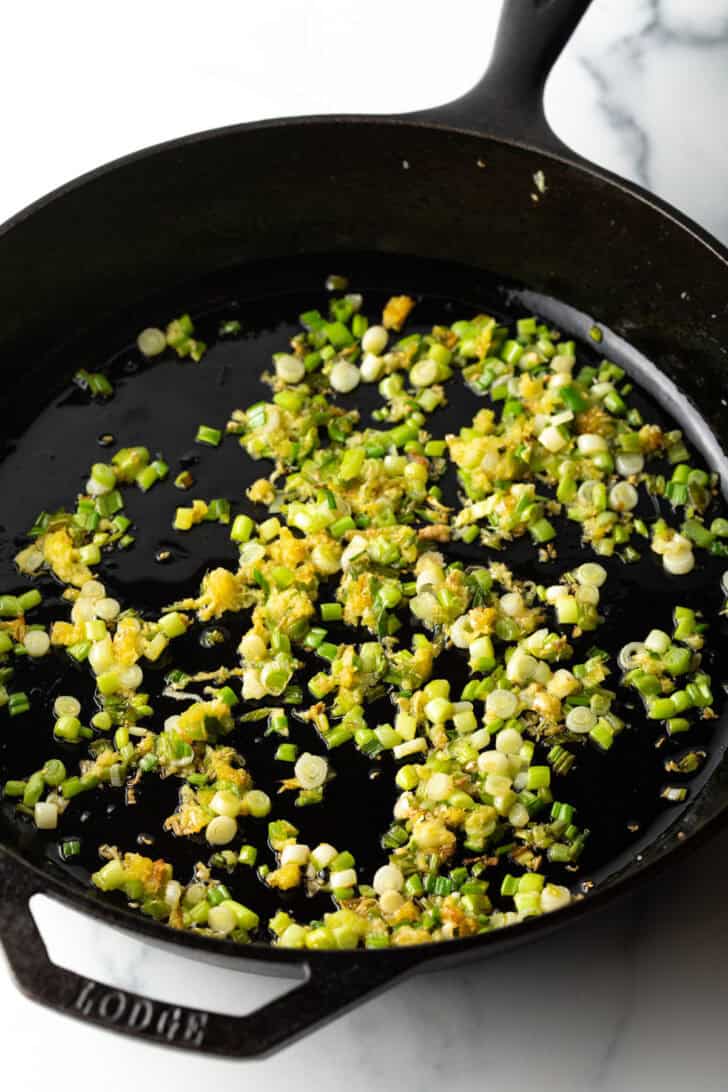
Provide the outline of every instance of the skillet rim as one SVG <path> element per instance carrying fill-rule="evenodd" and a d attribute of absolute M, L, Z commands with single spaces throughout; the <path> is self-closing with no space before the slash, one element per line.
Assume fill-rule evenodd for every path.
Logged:
<path fill-rule="evenodd" d="M 728 797 L 719 810 L 649 862 L 641 863 L 627 875 L 595 889 L 556 913 L 525 921 L 500 930 L 440 943 L 419 944 L 403 948 L 330 951 L 283 949 L 257 940 L 244 946 L 179 930 L 103 900 L 91 890 L 54 875 L 0 839 L 0 853 L 41 881 L 36 893 L 57 896 L 56 900 L 132 935 L 140 934 L 166 946 L 175 944 L 192 954 L 199 952 L 214 953 L 232 966 L 243 962 L 245 970 L 256 971 L 255 964 L 268 962 L 288 966 L 310 965 L 311 970 L 337 967 L 353 959 L 390 966 L 394 978 L 425 962 L 447 962 L 476 949 L 479 954 L 499 952 L 545 935 L 626 894 L 663 869 L 689 847 L 696 849 L 728 824 Z M 0 224 L 0 242 L 15 229 L 59 199 L 107 177 L 119 169 L 149 161 L 159 154 L 251 132 L 338 125 L 369 126 L 422 130 L 469 138 L 517 149 L 580 172 L 603 186 L 614 188 L 680 228 L 693 241 L 707 250 L 724 267 L 728 285 L 728 247 L 678 209 L 643 187 L 575 154 L 543 149 L 525 140 L 490 134 L 468 126 L 405 115 L 334 114 L 274 118 L 223 126 L 177 137 L 123 155 L 90 170 L 46 193 Z"/>
<path fill-rule="evenodd" d="M 19 210 L 0 225 L 0 240 L 35 214 L 49 206 L 58 199 L 106 176 L 121 168 L 149 160 L 160 153 L 172 152 L 192 145 L 255 131 L 275 130 L 300 126 L 306 128 L 325 125 L 381 125 L 394 128 L 411 128 L 469 137 L 502 145 L 547 158 L 592 177 L 597 181 L 614 187 L 670 220 L 708 249 L 717 258 L 728 267 L 728 247 L 690 217 L 665 200 L 642 186 L 575 154 L 570 155 L 567 147 L 564 152 L 544 149 L 527 141 L 488 133 L 468 126 L 404 115 L 325 114 L 273 118 L 218 127 L 169 139 L 123 155 L 91 169 L 60 185 Z"/>

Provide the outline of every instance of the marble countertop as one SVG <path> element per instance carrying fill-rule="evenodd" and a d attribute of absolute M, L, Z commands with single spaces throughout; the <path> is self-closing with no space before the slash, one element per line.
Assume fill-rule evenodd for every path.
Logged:
<path fill-rule="evenodd" d="M 726 1088 L 728 999 L 721 975 L 728 964 L 728 875 L 717 865 L 728 852 L 728 833 L 692 854 L 640 893 L 570 930 L 487 962 L 412 979 L 271 1059 L 253 1066 L 172 1054 L 157 1047 L 137 1045 L 46 1012 L 20 996 L 4 967 L 0 967 L 0 1012 L 5 1080 L 20 1079 L 27 1092 L 48 1088 L 62 1059 L 78 1092 L 88 1092 L 102 1079 L 109 1092 L 164 1085 L 183 1091 L 205 1084 L 221 1092 L 255 1079 L 271 1092 L 296 1084 L 328 1090 L 446 1086 L 453 1092 L 482 1085 L 576 1092 L 671 1092 L 689 1086 L 707 1092 Z M 416 109 L 454 98 L 478 78 L 492 39 L 499 5 L 472 0 L 422 1 L 412 19 L 412 5 L 384 0 L 313 0 L 231 5 L 224 0 L 151 4 L 136 0 L 114 7 L 77 0 L 52 6 L 30 1 L 4 11 L 0 98 L 3 102 L 0 220 L 59 183 L 112 157 L 182 133 L 259 117 L 337 111 L 383 112 Z M 659 193 L 728 242 L 728 147 L 722 135 L 728 94 L 728 0 L 595 0 L 549 83 L 546 106 L 554 128 L 574 149 Z M 239 1013 L 250 1011 L 288 987 L 282 982 L 198 966 L 112 932 L 41 897 L 36 911 L 52 957 L 85 974 L 168 1001 Z"/>

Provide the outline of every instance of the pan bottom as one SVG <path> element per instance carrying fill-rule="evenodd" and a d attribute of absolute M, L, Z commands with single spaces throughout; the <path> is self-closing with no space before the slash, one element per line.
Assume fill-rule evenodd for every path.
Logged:
<path fill-rule="evenodd" d="M 530 313 L 557 324 L 564 334 L 577 339 L 586 362 L 609 358 L 624 367 L 641 388 L 634 401 L 647 420 L 683 428 L 708 465 L 728 481 L 717 441 L 674 385 L 633 347 L 605 329 L 598 348 L 587 334 L 595 319 L 482 271 L 381 254 L 321 256 L 234 270 L 204 283 L 182 286 L 120 318 L 116 327 L 86 334 L 47 364 L 48 387 L 41 412 L 30 421 L 28 404 L 17 405 L 18 434 L 8 442 L 0 467 L 3 525 L 0 534 L 0 588 L 11 591 L 18 583 L 12 559 L 39 511 L 70 503 L 111 435 L 115 447 L 142 444 L 165 455 L 172 480 L 183 466 L 193 469 L 196 497 L 228 496 L 239 510 L 255 514 L 244 491 L 262 472 L 232 441 L 210 451 L 193 444 L 199 423 L 223 427 L 232 409 L 245 407 L 269 393 L 258 377 L 297 330 L 300 312 L 327 306 L 326 275 L 345 274 L 351 290 L 364 295 L 364 310 L 375 315 L 391 294 L 406 293 L 418 299 L 407 333 L 485 312 L 505 322 Z M 615 662 L 619 647 L 654 628 L 671 629 L 672 607 L 679 602 L 700 610 L 712 623 L 703 663 L 719 686 L 718 720 L 695 726 L 688 745 L 708 752 L 701 770 L 689 780 L 687 801 L 677 806 L 661 799 L 666 759 L 686 750 L 685 741 L 661 740 L 659 730 L 620 688 L 616 710 L 630 724 L 606 755 L 584 746 L 570 775 L 554 778 L 554 796 L 576 804 L 579 824 L 592 831 L 578 873 L 563 872 L 564 882 L 596 885 L 634 867 L 654 841 L 678 829 L 723 757 L 728 741 L 719 650 L 728 633 L 720 593 L 721 560 L 702 553 L 698 568 L 679 582 L 666 576 L 654 554 L 631 566 L 610 558 L 604 623 L 594 637 Z M 161 820 L 175 808 L 177 784 L 149 779 L 140 786 L 135 806 L 124 805 L 123 790 L 104 789 L 84 795 L 62 818 L 61 830 L 51 839 L 13 815 L 12 801 L 2 803 L 4 837 L 25 855 L 82 885 L 98 867 L 97 846 L 106 843 L 170 860 L 182 881 L 190 877 L 195 861 L 209 857 L 207 843 L 161 833 Z M 348 745 L 335 751 L 336 776 L 322 805 L 295 811 L 275 798 L 282 767 L 274 759 L 278 740 L 243 724 L 230 740 L 245 757 L 256 784 L 274 798 L 274 815 L 294 820 L 307 844 L 328 841 L 354 852 L 360 872 L 368 876 L 387 858 L 378 840 L 388 826 L 396 793 L 391 756 L 371 761 Z M 137 539 L 131 551 L 113 554 L 100 568 L 105 585 L 123 605 L 153 611 L 196 590 L 206 567 L 236 563 L 237 552 L 224 526 L 204 525 L 187 537 L 172 531 L 172 520 L 181 495 L 169 485 L 154 492 L 154 504 L 130 492 L 126 507 Z M 50 740 L 51 708 L 58 693 L 92 693 L 86 674 L 54 657 L 24 665 L 18 675 L 31 698 L 32 715 L 0 741 L 0 777 L 20 777 L 52 756 L 73 767 L 78 756 L 71 746 Z M 209 349 L 200 364 L 169 359 L 146 363 L 133 344 L 138 329 L 163 324 L 187 310 Z M 586 558 L 574 525 L 560 535 L 558 560 L 540 563 L 532 545 L 518 542 L 501 554 L 516 575 L 545 585 Z M 448 386 L 449 404 L 429 417 L 431 433 L 439 438 L 467 423 L 483 403 L 463 385 Z M 234 896 L 266 917 L 280 905 L 280 898 L 246 869 L 221 877 Z M 79 367 L 108 372 L 115 394 L 108 403 L 91 402 L 77 389 L 64 386 Z M 221 646 L 206 651 L 194 635 L 175 646 L 201 671 L 222 661 Z M 286 899 L 290 911 L 307 919 L 331 908 L 327 897 Z M 238 615 L 223 618 L 224 654 L 232 662 L 243 625 Z M 47 580 L 39 622 L 58 613 L 60 588 Z M 450 548 L 450 559 L 482 564 L 483 548 L 457 543 Z M 300 750 L 322 750 L 313 727 L 301 723 L 293 729 Z M 58 837 L 80 839 L 81 854 L 68 863 L 59 855 Z M 454 655 L 441 661 L 455 688 L 466 681 L 463 666 Z M 265 821 L 245 832 L 266 859 Z M 241 325 L 238 337 L 218 337 L 219 322 L 235 318 Z M 154 707 L 161 718 L 178 710 L 152 689 Z M 360 395 L 363 413 L 374 408 L 375 386 Z"/>

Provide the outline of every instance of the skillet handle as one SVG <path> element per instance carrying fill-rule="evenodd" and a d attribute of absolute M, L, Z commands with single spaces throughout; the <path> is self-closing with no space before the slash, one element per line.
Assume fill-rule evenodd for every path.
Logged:
<path fill-rule="evenodd" d="M 543 99 L 546 80 L 553 66 L 590 4 L 590 0 L 504 0 L 491 61 L 483 77 L 473 88 L 456 100 L 445 105 L 406 115 L 407 119 L 438 123 L 520 142 L 573 159 L 580 159 L 553 132 L 545 117 Z"/>
<path fill-rule="evenodd" d="M 144 1041 L 204 1054 L 224 1056 L 233 1059 L 250 1059 L 267 1055 L 335 1017 L 402 977 L 413 967 L 416 960 L 387 959 L 388 952 L 338 953 L 344 958 L 330 960 L 324 969 L 306 964 L 304 982 L 254 1012 L 241 1016 L 231 1016 L 162 1003 L 132 992 L 110 987 L 52 964 L 29 907 L 31 895 L 43 892 L 43 881 L 16 860 L 3 854 L 0 860 L 0 939 L 18 986 L 31 999 L 76 1019 Z"/>

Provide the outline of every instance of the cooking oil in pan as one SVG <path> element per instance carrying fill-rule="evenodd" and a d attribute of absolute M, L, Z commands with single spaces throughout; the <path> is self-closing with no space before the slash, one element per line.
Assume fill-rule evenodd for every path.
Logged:
<path fill-rule="evenodd" d="M 429 330 L 433 325 L 487 311 L 506 322 L 529 312 L 560 323 L 563 334 L 578 332 L 580 317 L 550 300 L 508 289 L 484 274 L 383 257 L 301 260 L 232 274 L 205 286 L 185 287 L 120 322 L 118 330 L 87 338 L 52 366 L 61 383 L 82 363 L 91 370 L 106 369 L 115 387 L 109 403 L 92 402 L 76 388 L 51 389 L 45 406 L 11 443 L 0 465 L 0 589 L 11 590 L 19 584 L 12 559 L 38 512 L 68 505 L 83 486 L 90 464 L 106 458 L 104 449 L 141 444 L 164 455 L 170 466 L 169 479 L 147 496 L 127 490 L 125 511 L 134 522 L 135 546 L 104 559 L 99 576 L 121 604 L 152 612 L 195 591 L 208 567 L 236 564 L 237 552 L 226 526 L 203 524 L 187 535 L 172 531 L 175 508 L 189 496 L 229 498 L 237 510 L 255 514 L 244 493 L 261 472 L 232 438 L 214 450 L 193 444 L 200 422 L 223 429 L 231 411 L 268 396 L 259 376 L 298 329 L 297 317 L 303 310 L 326 306 L 325 276 L 333 268 L 348 274 L 351 289 L 364 294 L 366 312 L 375 315 L 392 292 L 407 292 L 419 298 L 407 330 Z M 591 831 L 578 873 L 565 874 L 565 882 L 608 876 L 679 820 L 714 771 L 725 749 L 724 721 L 700 722 L 690 733 L 689 748 L 707 752 L 705 764 L 689 781 L 685 804 L 668 804 L 659 793 L 669 780 L 665 760 L 685 750 L 686 742 L 667 739 L 620 686 L 616 709 L 629 725 L 606 754 L 584 745 L 570 774 L 552 779 L 554 795 L 577 805 L 578 823 Z M 14 819 L 12 802 L 2 804 L 6 839 L 31 856 L 82 881 L 99 866 L 98 845 L 105 843 L 169 859 L 182 880 L 211 853 L 203 838 L 176 838 L 162 830 L 163 819 L 175 809 L 178 783 L 147 777 L 137 786 L 133 805 L 125 801 L 124 790 L 107 788 L 78 797 L 64 815 L 55 838 L 36 832 L 31 821 Z M 276 793 L 283 773 L 274 756 L 279 740 L 265 734 L 263 721 L 239 725 L 230 741 L 244 755 L 255 782 L 274 800 L 274 815 L 292 818 L 306 843 L 331 842 L 354 852 L 361 877 L 366 877 L 386 859 L 379 839 L 389 825 L 396 791 L 391 754 L 370 760 L 347 744 L 328 755 L 335 774 L 321 805 L 295 810 Z M 701 551 L 697 569 L 679 581 L 668 576 L 646 546 L 638 564 L 599 558 L 609 572 L 601 627 L 576 645 L 585 652 L 595 642 L 610 654 L 612 689 L 618 683 L 617 654 L 624 642 L 641 638 L 653 627 L 669 630 L 676 602 L 701 610 L 710 624 L 704 662 L 722 706 L 722 666 L 718 651 L 727 636 L 719 581 L 726 563 Z M 65 692 L 93 698 L 89 672 L 60 654 L 22 665 L 22 684 L 31 697 L 31 713 L 8 724 L 0 737 L 0 777 L 21 777 L 56 755 L 74 771 L 79 755 L 72 745 L 54 742 L 50 730 L 54 697 Z M 586 558 L 577 526 L 560 522 L 557 559 L 543 563 L 532 545 L 521 540 L 500 554 L 458 542 L 445 547 L 450 559 L 474 565 L 501 556 L 518 577 L 549 584 Z M 141 326 L 161 324 L 182 310 L 190 310 L 208 350 L 201 364 L 144 360 L 132 344 Z M 215 641 L 201 642 L 197 628 L 175 643 L 175 666 L 199 670 L 236 662 L 236 650 L 248 613 L 223 617 Z M 460 429 L 484 403 L 455 380 L 448 385 L 448 405 L 431 415 L 427 426 L 436 437 Z M 281 902 L 248 868 L 223 878 L 234 896 L 266 916 Z M 179 709 L 160 694 L 168 661 L 144 667 L 157 722 Z M 685 424 L 674 396 L 633 357 L 625 363 Z M 455 651 L 441 655 L 436 672 L 452 680 L 454 693 L 467 681 L 463 658 Z M 328 898 L 290 894 L 290 907 L 307 920 L 330 908 Z M 646 419 L 665 425 L 671 420 L 644 388 L 635 399 Z M 259 846 L 259 862 L 268 859 L 265 819 L 246 823 L 245 840 Z M 59 614 L 59 587 L 46 578 L 39 622 Z M 311 725 L 300 721 L 292 728 L 300 751 L 324 749 Z M 355 403 L 365 417 L 378 402 L 375 384 L 358 390 Z M 63 863 L 57 842 L 79 837 L 81 854 Z M 188 495 L 175 489 L 171 481 L 186 468 L 196 483 Z M 238 337 L 216 337 L 220 321 L 235 318 L 241 324 Z M 586 342 L 581 353 L 599 360 L 606 351 Z M 392 709 L 386 698 L 373 719 L 391 720 Z M 443 500 L 454 499 L 456 482 L 446 477 Z M 718 450 L 708 443 L 705 455 L 715 464 Z M 645 519 L 656 515 L 643 498 Z M 331 640 L 345 639 L 334 625 Z"/>

